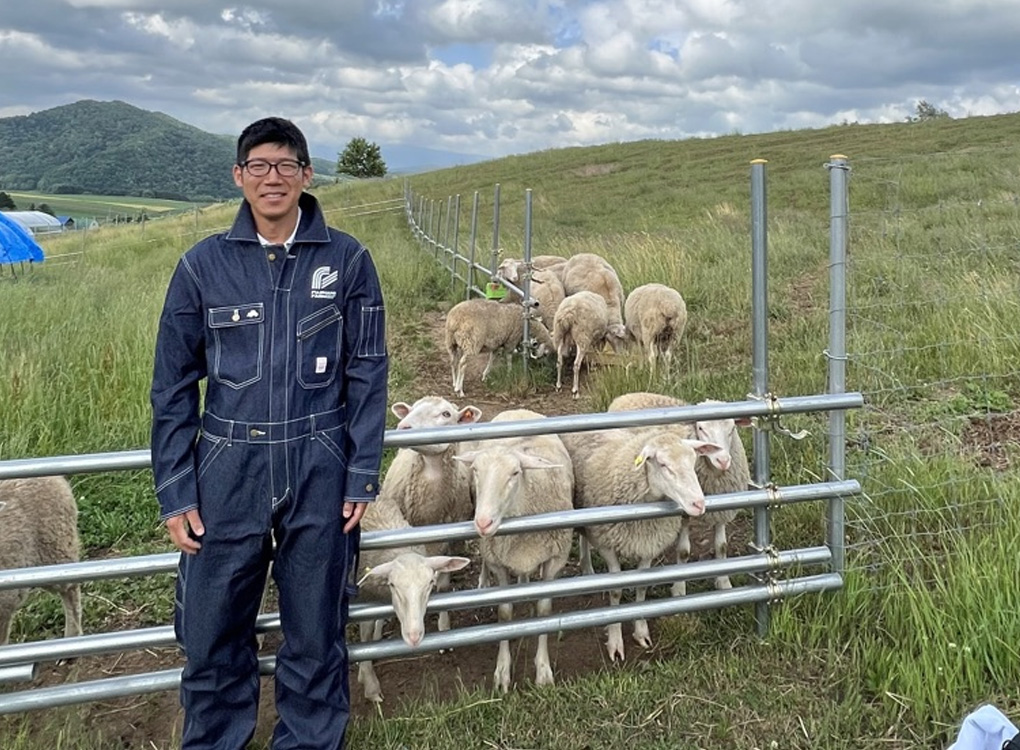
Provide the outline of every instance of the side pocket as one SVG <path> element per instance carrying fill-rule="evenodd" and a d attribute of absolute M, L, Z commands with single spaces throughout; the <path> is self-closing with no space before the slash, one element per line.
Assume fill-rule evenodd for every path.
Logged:
<path fill-rule="evenodd" d="M 341 445 L 343 441 L 344 430 L 344 426 L 339 426 L 328 430 L 316 431 L 314 439 L 320 442 L 325 449 L 336 458 L 342 468 L 346 468 L 347 462 L 346 455 Z"/>
<path fill-rule="evenodd" d="M 206 471 L 223 451 L 228 443 L 228 439 L 221 437 L 208 435 L 203 432 L 200 437 L 196 456 L 198 462 L 197 479 L 201 479 Z"/>

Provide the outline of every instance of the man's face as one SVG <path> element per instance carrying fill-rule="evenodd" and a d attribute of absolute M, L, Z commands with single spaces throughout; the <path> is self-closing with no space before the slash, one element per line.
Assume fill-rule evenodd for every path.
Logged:
<path fill-rule="evenodd" d="M 235 183 L 243 192 L 256 218 L 271 221 L 278 221 L 295 212 L 302 190 L 310 183 L 313 171 L 310 166 L 301 167 L 294 176 L 281 175 L 278 168 L 270 168 L 267 174 L 260 176 L 251 174 L 252 169 L 257 170 L 260 162 L 278 165 L 282 162 L 284 171 L 288 165 L 292 166 L 299 161 L 293 149 L 275 144 L 267 143 L 254 147 L 249 153 L 246 160 L 247 168 L 235 164 L 233 171 Z"/>

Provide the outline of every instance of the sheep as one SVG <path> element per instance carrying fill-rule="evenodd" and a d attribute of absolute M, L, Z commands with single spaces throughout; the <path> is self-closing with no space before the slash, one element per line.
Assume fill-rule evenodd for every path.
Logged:
<path fill-rule="evenodd" d="M 473 515 L 467 472 L 463 465 L 453 460 L 460 447 L 457 443 L 439 443 L 400 449 L 389 466 L 380 488 L 380 496 L 395 503 L 403 516 L 411 526 L 436 525 L 470 520 Z M 436 395 L 419 398 L 412 406 L 400 401 L 391 406 L 392 413 L 399 418 L 397 430 L 429 427 L 439 427 L 476 423 L 483 414 L 476 406 L 460 407 Z M 449 612 L 440 612 L 438 626 L 440 631 L 449 630 Z M 449 586 L 448 573 L 441 572 L 438 589 L 445 590 Z"/>
<path fill-rule="evenodd" d="M 470 564 L 469 558 L 440 555 L 428 556 L 423 545 L 362 551 L 360 558 L 366 572 L 360 584 L 358 600 L 390 600 L 401 627 L 401 637 L 410 647 L 418 647 L 425 631 L 424 618 L 428 600 L 441 578 Z M 392 498 L 380 497 L 368 505 L 360 523 L 363 533 L 411 527 Z M 366 700 L 379 703 L 383 700 L 380 685 L 371 660 L 366 660 L 359 663 L 358 682 L 363 685 Z M 381 622 L 362 621 L 359 626 L 360 638 L 364 643 L 381 636 Z"/>
<path fill-rule="evenodd" d="M 551 330 L 555 314 L 565 295 L 562 282 L 555 268 L 545 269 L 535 268 L 531 276 L 530 294 L 538 306 L 538 312 L 544 325 Z M 523 285 L 524 261 L 508 259 L 502 262 L 496 273 L 496 278 L 504 279 L 518 286 Z M 522 296 L 511 290 L 501 301 L 505 303 L 521 302 Z M 556 257 L 554 256 L 538 256 L 542 257 Z M 560 262 L 566 262 L 561 257 Z"/>
<path fill-rule="evenodd" d="M 496 439 L 480 442 L 477 449 L 460 453 L 455 458 L 469 466 L 476 505 L 474 523 L 480 537 L 479 547 L 484 566 L 494 574 L 500 586 L 508 586 L 511 573 L 521 583 L 527 582 L 531 573 L 537 569 L 544 581 L 554 580 L 564 566 L 569 555 L 573 533 L 570 528 L 506 536 L 494 536 L 503 519 L 572 509 L 573 473 L 570 457 L 558 436 L 551 434 L 534 436 Z M 539 635 L 535 661 L 537 685 L 553 685 L 554 678 L 548 651 L 548 634 Z M 509 690 L 511 674 L 511 658 L 508 640 L 500 642 L 494 678 L 494 684 L 504 692 Z M 541 419 L 544 415 L 524 409 L 501 411 L 492 422 Z M 513 615 L 513 603 L 499 604 L 498 616 L 499 622 L 510 622 Z M 544 598 L 536 603 L 536 616 L 546 616 L 552 612 L 552 599 Z"/>
<path fill-rule="evenodd" d="M 626 298 L 624 309 L 624 317 L 627 330 L 636 342 L 646 353 L 651 370 L 655 372 L 657 356 L 661 355 L 665 360 L 667 367 L 671 364 L 673 349 L 682 337 L 687 321 L 687 311 L 685 302 L 679 292 L 663 284 L 651 283 L 636 287 Z"/>
<path fill-rule="evenodd" d="M 484 352 L 489 352 L 489 358 L 482 375 L 482 381 L 485 381 L 492 367 L 496 352 L 502 349 L 506 353 L 508 361 L 512 352 L 522 341 L 524 308 L 521 304 L 502 304 L 496 300 L 473 299 L 463 301 L 453 306 L 447 314 L 445 328 L 445 343 L 450 359 L 454 393 L 458 396 L 464 396 L 463 383 L 468 358 Z M 538 318 L 532 318 L 530 322 L 530 331 L 540 344 L 539 355 L 554 348 L 548 329 Z"/>
<path fill-rule="evenodd" d="M 565 294 L 569 296 L 585 290 L 595 292 L 606 301 L 610 326 L 615 336 L 622 338 L 626 336 L 626 329 L 623 323 L 623 314 L 624 294 L 621 282 L 614 268 L 600 256 L 592 253 L 580 253 L 569 258 L 562 268 L 562 278 Z"/>
<path fill-rule="evenodd" d="M 603 298 L 591 291 L 580 291 L 567 297 L 560 305 L 555 314 L 552 337 L 557 353 L 557 371 L 556 390 L 562 387 L 562 370 L 564 358 L 574 349 L 572 394 L 575 399 L 579 397 L 579 371 L 586 355 L 601 348 L 607 341 L 615 347 L 620 341 L 610 329 L 607 306 Z"/>
<path fill-rule="evenodd" d="M 677 432 L 666 429 L 634 428 L 585 433 L 568 441 L 576 450 L 580 444 L 589 446 L 574 452 L 575 485 L 574 506 L 581 508 L 656 502 L 670 498 L 690 516 L 704 514 L 704 496 L 694 470 L 697 456 L 718 454 L 723 448 L 713 443 L 690 439 L 677 439 Z M 620 558 L 636 558 L 640 569 L 649 568 L 652 561 L 677 539 L 682 521 L 679 516 L 656 519 L 595 525 L 584 528 L 583 535 L 601 554 L 610 572 L 620 572 Z M 621 623 L 614 623 L 607 627 L 607 649 L 610 660 L 625 659 Z M 651 643 L 647 622 L 641 618 L 634 623 L 633 637 L 638 644 L 647 648 Z M 619 605 L 622 593 L 617 589 L 610 592 L 610 605 Z M 645 588 L 641 587 L 636 590 L 636 602 L 644 602 Z"/>
<path fill-rule="evenodd" d="M 41 477 L 0 480 L 0 570 L 71 563 L 80 560 L 80 544 L 77 525 L 77 508 L 70 484 L 62 475 Z M 81 593 L 79 584 L 59 584 L 45 587 L 61 596 L 64 614 L 64 637 L 81 636 Z M 14 615 L 28 594 L 26 589 L 0 590 L 0 646 L 8 644 Z"/>
<path fill-rule="evenodd" d="M 716 454 L 699 458 L 694 468 L 704 493 L 708 495 L 747 491 L 750 485 L 750 472 L 745 449 L 736 428 L 751 426 L 750 418 L 736 418 L 696 421 L 693 427 L 689 424 L 676 425 L 678 429 L 686 431 L 686 437 L 692 430 L 698 438 L 722 446 L 723 450 Z M 626 394 L 616 398 L 609 406 L 608 411 L 619 411 L 681 406 L 685 405 L 683 401 L 664 394 L 639 392 Z M 728 553 L 727 528 L 739 512 L 735 509 L 711 512 L 710 517 L 714 532 L 714 553 L 716 559 L 725 559 Z M 690 557 L 690 519 L 684 517 L 676 549 L 678 563 L 686 563 Z M 732 587 L 729 576 L 720 576 L 715 579 L 716 589 L 728 589 Z M 677 581 L 672 588 L 672 593 L 676 596 L 686 595 L 686 581 Z M 716 404 L 722 402 L 706 399 L 702 404 Z"/>

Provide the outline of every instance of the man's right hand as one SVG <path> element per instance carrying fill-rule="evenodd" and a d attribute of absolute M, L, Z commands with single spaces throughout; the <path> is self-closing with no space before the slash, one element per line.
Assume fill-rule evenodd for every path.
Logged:
<path fill-rule="evenodd" d="M 198 509 L 196 508 L 175 516 L 168 518 L 165 523 L 172 541 L 177 548 L 187 554 L 195 554 L 201 548 L 201 544 L 193 537 L 201 537 L 205 531 Z"/>

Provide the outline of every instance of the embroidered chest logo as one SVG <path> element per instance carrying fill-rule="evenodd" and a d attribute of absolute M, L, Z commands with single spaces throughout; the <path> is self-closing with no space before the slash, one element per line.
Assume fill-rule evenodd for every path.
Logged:
<path fill-rule="evenodd" d="M 335 290 L 328 290 L 327 287 L 331 286 L 337 282 L 338 278 L 338 271 L 331 271 L 330 266 L 323 266 L 318 268 L 313 272 L 311 284 L 311 298 L 318 299 L 334 299 L 337 294 Z"/>

